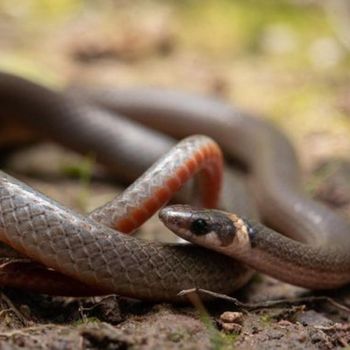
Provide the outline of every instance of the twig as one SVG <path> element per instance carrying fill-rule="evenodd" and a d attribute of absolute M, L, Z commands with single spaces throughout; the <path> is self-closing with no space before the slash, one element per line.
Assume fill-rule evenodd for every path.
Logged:
<path fill-rule="evenodd" d="M 9 311 L 12 311 L 19 320 L 25 326 L 29 326 L 31 323 L 15 306 L 9 298 L 2 292 L 1 295 L 1 297 L 6 303 L 9 307 Z"/>
<path fill-rule="evenodd" d="M 327 302 L 332 305 L 338 309 L 348 313 L 350 313 L 350 308 L 337 302 L 333 299 L 329 297 L 325 296 L 315 296 L 301 297 L 285 299 L 281 299 L 265 301 L 257 303 L 244 303 L 235 298 L 222 294 L 203 289 L 192 288 L 194 289 L 182 290 L 177 296 L 187 296 L 191 294 L 210 296 L 210 297 L 227 301 L 233 304 L 237 307 L 241 309 L 251 310 L 250 311 L 259 309 L 264 308 L 271 308 L 283 305 L 293 305 L 303 303 L 323 302 Z"/>

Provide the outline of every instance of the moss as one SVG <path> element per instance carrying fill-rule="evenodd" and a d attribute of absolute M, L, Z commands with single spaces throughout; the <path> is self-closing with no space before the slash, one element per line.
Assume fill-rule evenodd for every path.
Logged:
<path fill-rule="evenodd" d="M 233 333 L 231 334 L 226 334 L 218 330 L 213 320 L 208 313 L 201 302 L 195 306 L 199 313 L 200 318 L 207 330 L 212 350 L 219 350 L 232 349 L 233 344 L 237 340 L 238 334 Z"/>
<path fill-rule="evenodd" d="M 272 323 L 273 319 L 270 315 L 266 314 L 260 316 L 260 320 L 263 324 L 268 325 Z"/>
<path fill-rule="evenodd" d="M 86 211 L 88 199 L 90 196 L 90 187 L 92 174 L 93 166 L 95 162 L 95 157 L 91 155 L 88 155 L 79 163 L 72 165 L 66 166 L 62 168 L 62 172 L 66 175 L 80 178 L 79 179 L 80 185 L 80 190 L 76 200 L 77 207 L 81 209 L 82 211 Z"/>
<path fill-rule="evenodd" d="M 79 327 L 79 326 L 88 324 L 93 323 L 101 323 L 101 322 L 98 318 L 94 317 L 84 317 L 72 323 L 71 325 L 75 327 Z"/>
<path fill-rule="evenodd" d="M 175 343 L 177 343 L 184 339 L 186 336 L 186 334 L 182 332 L 175 332 L 168 334 L 167 337 L 169 340 Z"/>

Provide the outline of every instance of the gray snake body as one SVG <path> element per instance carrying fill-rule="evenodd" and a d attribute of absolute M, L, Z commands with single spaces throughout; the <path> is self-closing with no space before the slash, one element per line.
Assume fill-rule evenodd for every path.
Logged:
<path fill-rule="evenodd" d="M 271 125 L 241 112 L 222 102 L 208 98 L 192 96 L 176 91 L 165 92 L 155 89 L 104 90 L 84 88 L 75 93 L 89 99 L 106 108 L 126 115 L 134 120 L 177 137 L 184 137 L 196 131 L 213 137 L 229 157 L 241 159 L 250 169 L 254 178 L 254 187 L 261 215 L 267 223 L 290 239 L 260 224 L 252 222 L 255 235 L 246 239 L 249 243 L 242 258 L 240 245 L 231 247 L 229 251 L 208 243 L 201 237 L 181 232 L 181 220 L 172 228 L 167 216 L 163 215 L 164 223 L 183 238 L 234 257 L 258 270 L 290 283 L 313 289 L 340 287 L 350 281 L 350 224 L 345 218 L 336 214 L 326 206 L 308 197 L 302 189 L 300 171 L 295 153 L 287 138 Z M 176 119 L 177 127 L 173 129 L 171 119 Z"/>
<path fill-rule="evenodd" d="M 263 218 L 272 226 L 295 240 L 303 242 L 289 247 L 294 250 L 282 249 L 279 263 L 288 266 L 287 261 L 297 267 L 288 282 L 301 284 L 292 277 L 304 268 L 316 276 L 323 267 L 330 267 L 328 256 L 334 257 L 332 250 L 324 248 L 329 241 L 343 253 L 338 255 L 339 264 L 335 265 L 341 275 L 335 283 L 330 282 L 327 287 L 338 286 L 348 281 L 348 265 L 346 244 L 349 240 L 349 223 L 324 206 L 306 197 L 301 189 L 299 170 L 294 151 L 284 136 L 275 128 L 257 119 L 242 114 L 223 102 L 180 93 L 148 89 L 120 90 L 100 92 L 87 89 L 69 90 L 58 104 L 54 92 L 1 72 L 0 77 L 0 105 L 5 105 L 0 116 L 6 118 L 10 111 L 20 120 L 39 131 L 51 134 L 53 138 L 78 151 L 94 149 L 98 160 L 106 164 L 118 175 L 127 181 L 137 177 L 152 157 L 158 157 L 159 149 L 167 148 L 172 139 L 164 137 L 152 148 L 146 162 L 133 143 L 135 136 L 154 132 L 139 128 L 130 139 L 115 127 L 116 123 L 131 129 L 133 124 L 123 119 L 114 119 L 107 111 L 99 110 L 94 117 L 83 120 L 83 114 L 89 115 L 90 109 L 83 113 L 84 105 L 74 101 L 85 100 L 116 112 L 176 137 L 183 137 L 196 133 L 206 134 L 216 139 L 228 156 L 239 158 L 247 164 L 255 179 L 255 187 Z M 4 175 L 1 181 L 2 209 L 12 209 L 12 214 L 2 220 L 3 231 L 9 232 L 3 240 L 22 252 L 51 267 L 85 283 L 93 285 L 98 279 L 102 289 L 141 298 L 171 300 L 179 290 L 195 286 L 227 293 L 246 281 L 250 275 L 245 268 L 233 265 L 232 261 L 213 254 L 208 260 L 207 251 L 195 250 L 191 247 L 169 247 L 153 243 L 147 243 L 113 233 L 107 228 L 63 208 L 57 209 L 56 204 L 41 196 L 37 203 L 39 212 L 45 212 L 45 220 L 38 225 L 48 225 L 52 221 L 61 223 L 53 227 L 49 234 L 41 230 L 34 243 L 25 235 L 32 224 L 30 216 L 24 227 L 17 223 L 17 210 L 23 206 L 30 208 L 34 197 L 33 192 Z M 279 247 L 283 248 L 284 237 L 279 234 L 273 239 L 263 240 L 273 231 L 265 231 L 264 226 L 256 226 L 257 238 L 256 244 L 265 254 L 265 262 L 271 251 L 276 255 Z M 112 265 L 117 267 L 111 272 L 109 259 L 94 257 L 100 263 L 93 267 L 91 259 L 96 249 L 103 253 L 105 249 L 99 248 L 96 237 L 105 239 L 107 252 L 117 251 L 117 255 L 112 255 Z M 66 237 L 63 244 L 57 238 L 49 256 L 41 252 L 32 253 L 40 246 L 39 241 L 62 236 Z M 316 246 L 314 260 L 302 259 L 306 265 L 299 267 L 296 256 L 305 257 L 308 252 L 308 245 Z M 117 166 L 114 159 L 115 151 L 119 152 L 130 167 L 128 171 Z M 125 146 L 121 146 L 106 135 L 127 139 Z M 312 288 L 321 287 L 316 278 L 311 278 L 306 286 Z M 70 268 L 57 261 L 61 255 L 71 262 Z M 140 155 L 140 163 L 121 154 L 132 154 Z M 92 137 L 91 124 L 97 128 L 96 134 L 103 135 L 98 138 Z M 231 282 L 231 273 L 236 273 L 237 286 Z M 33 111 L 35 117 L 27 119 L 26 111 Z M 17 235 L 20 241 L 19 245 L 11 239 Z M 77 255 L 70 253 L 75 243 Z M 18 97 L 24 95 L 21 103 L 16 105 Z M 91 242 L 91 250 L 85 247 L 86 242 Z M 132 259 L 128 267 L 122 262 Z M 264 257 L 262 253 L 258 261 L 263 262 Z M 69 232 L 78 232 L 71 237 Z M 8 207 L 8 197 L 12 205 Z M 260 264 L 254 262 L 255 269 Z M 80 264 L 87 269 L 79 269 Z M 326 273 L 322 278 L 331 276 Z"/>
<path fill-rule="evenodd" d="M 251 274 L 248 269 L 239 265 L 233 266 L 230 259 L 198 249 L 194 250 L 182 245 L 167 245 L 151 242 L 145 242 L 131 237 L 127 237 L 93 221 L 63 208 L 51 200 L 5 174 L 2 174 L 0 203 L 1 221 L 1 239 L 25 255 L 88 285 L 91 292 L 113 292 L 142 299 L 163 300 L 177 300 L 176 294 L 183 289 L 195 286 L 229 293 L 246 282 Z M 106 165 L 118 176 L 124 180 L 134 179 L 172 145 L 172 140 L 103 111 L 93 109 L 33 83 L 5 73 L 0 73 L 0 100 L 4 107 L 0 114 L 1 118 L 13 117 L 44 135 L 79 151 L 94 150 L 98 160 Z M 17 262 L 17 270 L 5 265 L 0 271 L 0 280 L 7 285 L 17 286 L 23 283 L 23 276 L 17 284 L 21 264 Z M 78 288 L 77 293 L 70 288 L 71 282 L 67 280 L 67 287 L 58 289 L 58 293 L 77 294 L 84 290 L 84 286 L 72 282 L 72 288 Z M 128 207 L 125 201 L 117 199 L 118 205 L 114 202 L 106 209 L 110 213 L 116 211 L 118 215 Z M 150 190 L 153 186 L 145 186 L 127 196 L 130 206 L 145 194 L 141 190 Z M 46 287 L 28 280 L 24 282 L 30 289 L 54 292 L 53 286 Z M 29 276 L 36 281 L 40 281 L 39 275 L 44 272 L 34 266 Z M 90 215 L 97 220 L 108 220 L 103 211 L 95 211 Z M 57 274 L 51 277 L 45 270 L 45 277 L 51 285 L 56 283 Z M 40 213 L 40 220 L 33 220 L 31 211 Z M 92 236 L 95 243 L 88 247 Z M 165 168 L 162 173 L 166 176 L 169 169 Z M 180 158 L 183 152 L 187 148 L 183 148 L 179 153 Z M 147 149 L 141 146 L 147 141 Z M 138 183 L 132 187 L 137 189 Z M 90 293 L 85 287 L 85 293 Z M 24 267 L 28 271 L 26 263 Z"/>
<path fill-rule="evenodd" d="M 245 271 L 238 268 L 236 274 L 230 260 L 220 255 L 210 254 L 211 263 L 208 265 L 208 252 L 185 245 L 166 245 L 154 242 L 149 242 L 119 233 L 65 208 L 28 187 L 5 174 L 1 174 L 0 199 L 1 214 L 0 219 L 3 240 L 24 254 L 67 275 L 92 286 L 98 286 L 99 290 L 105 292 L 116 292 L 121 295 L 143 299 L 162 300 L 175 300 L 178 292 L 184 288 L 190 288 L 196 285 L 205 288 L 213 288 L 213 286 L 228 293 L 234 284 L 234 277 L 245 275 Z"/>
<path fill-rule="evenodd" d="M 119 90 L 115 89 L 97 89 L 80 87 L 75 93 L 88 99 L 104 107 L 127 116 L 136 121 L 176 137 L 182 138 L 195 133 L 205 134 L 216 140 L 228 157 L 241 159 L 250 169 L 254 178 L 254 187 L 259 205 L 259 211 L 268 224 L 284 234 L 298 240 L 312 243 L 313 245 L 322 244 L 330 239 L 335 243 L 341 245 L 349 240 L 349 222 L 322 204 L 308 197 L 302 189 L 302 184 L 299 166 L 294 150 L 288 140 L 280 131 L 270 124 L 244 113 L 225 103 L 211 98 L 196 96 L 176 91 L 163 91 L 159 89 L 145 89 L 139 88 Z"/>
<path fill-rule="evenodd" d="M 338 287 L 350 282 L 350 254 L 348 248 L 336 244 L 318 245 L 305 244 L 286 237 L 263 225 L 252 220 L 230 213 L 215 211 L 194 209 L 187 206 L 178 205 L 164 208 L 159 215 L 167 226 L 181 237 L 199 245 L 206 247 L 235 258 L 253 268 L 284 281 L 307 288 L 316 289 L 328 289 Z M 204 232 L 196 232 L 193 224 L 197 219 L 207 223 L 208 229 Z M 232 225 L 223 225 L 225 219 Z M 227 226 L 233 228 L 227 231 Z"/>

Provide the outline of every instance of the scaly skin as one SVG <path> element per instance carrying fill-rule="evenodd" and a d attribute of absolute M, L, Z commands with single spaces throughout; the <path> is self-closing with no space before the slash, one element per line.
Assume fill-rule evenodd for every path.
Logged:
<path fill-rule="evenodd" d="M 311 289 L 327 289 L 340 287 L 350 282 L 350 254 L 349 245 L 345 244 L 342 246 L 329 244 L 321 246 L 316 246 L 299 242 L 286 237 L 267 227 L 250 219 L 246 219 L 234 214 L 216 210 L 198 209 L 182 205 L 174 205 L 161 210 L 160 217 L 166 226 L 181 237 L 191 242 L 234 258 L 257 270 L 270 275 L 280 280 Z M 200 226 L 195 224 L 200 220 Z"/>
<path fill-rule="evenodd" d="M 0 185 L 0 239 L 25 255 L 41 263 L 88 285 L 101 290 L 135 298 L 157 300 L 178 300 L 177 293 L 183 289 L 196 287 L 230 293 L 233 286 L 238 287 L 246 282 L 250 275 L 242 268 L 235 269 L 231 259 L 215 254 L 210 254 L 205 250 L 186 245 L 166 245 L 159 243 L 144 241 L 118 232 L 65 208 L 29 187 L 1 172 Z"/>
<path fill-rule="evenodd" d="M 182 138 L 195 133 L 205 134 L 213 138 L 220 146 L 228 157 L 239 159 L 251 170 L 255 196 L 258 200 L 258 208 L 265 222 L 278 231 L 294 239 L 315 245 L 323 245 L 329 242 L 341 246 L 349 241 L 350 225 L 348 221 L 324 205 L 308 197 L 302 188 L 302 183 L 297 159 L 294 149 L 286 137 L 276 128 L 268 122 L 237 110 L 234 106 L 218 99 L 190 94 L 185 92 L 153 88 L 133 88 L 125 89 L 111 88 L 103 89 L 83 86 L 71 90 L 71 94 L 77 95 L 106 108 L 127 116 L 131 119 L 176 137 Z"/>
<path fill-rule="evenodd" d="M 127 181 L 133 180 L 158 158 L 171 147 L 174 141 L 169 137 L 148 129 L 103 110 L 94 108 L 76 99 L 59 93 L 11 74 L 0 72 L 0 121 L 12 121 L 29 128 L 37 134 L 53 140 L 82 153 L 89 153 L 94 155 L 98 161 L 106 166 L 120 179 Z M 1 255 L 17 258 L 0 268 L 0 284 L 14 287 L 25 288 L 41 292 L 54 293 L 54 285 L 59 276 L 57 272 L 50 275 L 50 271 L 36 265 L 30 266 L 30 262 L 19 257 L 17 252 L 2 246 Z M 122 228 L 127 231 L 135 228 L 116 224 L 119 217 L 114 211 L 111 218 L 103 214 L 117 209 L 120 215 L 134 215 L 138 225 L 150 215 L 150 209 L 160 206 L 165 199 L 164 192 L 157 192 L 157 186 L 147 187 L 152 198 L 150 202 L 145 201 L 143 195 L 138 195 L 137 190 L 145 191 L 145 187 L 138 182 L 129 193 L 129 203 L 119 197 L 103 210 L 100 209 L 92 214 L 96 221 L 100 220 L 110 226 Z M 206 263 L 206 276 L 198 274 L 198 270 L 193 267 L 196 253 L 190 253 L 188 248 L 179 247 L 179 257 L 170 259 L 168 263 L 159 263 L 161 271 L 155 270 L 159 279 L 162 274 L 170 276 L 176 271 L 180 261 L 188 262 L 188 267 L 178 273 L 186 272 L 185 282 L 192 278 L 191 288 L 198 279 L 216 280 L 216 276 L 222 274 L 223 265 L 213 266 L 209 254 Z M 220 284 L 210 287 L 218 291 L 219 286 L 225 285 L 224 290 L 234 290 L 251 276 L 251 272 L 236 264 Z M 176 276 L 167 284 L 168 292 L 159 292 L 156 284 L 146 292 L 141 288 L 137 295 L 141 298 L 173 300 L 177 288 L 170 282 L 181 277 Z M 89 289 L 83 284 L 77 287 L 78 282 L 62 276 L 62 281 L 58 282 L 57 294 L 79 294 L 78 289 L 88 294 L 95 294 L 97 286 Z M 218 191 L 217 185 L 208 185 L 206 178 L 218 179 L 219 175 L 215 169 L 218 164 L 218 157 L 212 157 L 212 161 L 202 162 L 202 173 L 200 185 Z M 225 199 L 225 194 L 232 193 L 232 185 L 226 181 L 226 189 L 221 198 L 221 207 L 238 207 L 232 200 Z M 176 175 L 180 178 L 187 178 L 186 170 L 198 170 L 198 163 L 191 161 Z M 201 198 L 204 204 L 212 206 L 216 199 L 212 197 L 213 191 Z M 145 205 L 147 215 L 136 213 L 134 200 Z M 129 276 L 147 275 L 149 270 L 131 268 Z M 253 213 L 247 201 L 243 200 L 242 211 Z M 172 190 L 179 185 L 169 183 L 168 187 Z M 200 152 L 197 156 L 205 155 L 208 151 Z M 160 245 L 155 244 L 157 251 L 162 249 Z M 47 284 L 42 280 L 40 276 L 45 276 Z M 148 176 L 156 184 L 156 180 L 152 176 Z M 66 291 L 62 288 L 64 284 L 68 285 Z M 148 247 L 154 250 L 152 243 Z M 225 270 L 229 269 L 225 262 Z M 169 175 L 167 170 L 163 175 Z M 180 289 L 186 288 L 186 283 Z M 189 261 L 186 254 L 190 254 Z M 204 258 L 202 268 L 204 272 Z M 161 181 L 167 180 L 166 176 Z"/>
<path fill-rule="evenodd" d="M 199 183 L 198 193 L 200 198 L 197 199 L 198 204 L 204 207 L 213 208 L 217 207 L 221 187 L 223 162 L 221 151 L 218 146 L 207 137 L 198 135 L 190 137 L 179 143 L 169 152 L 158 161 L 120 195 L 108 203 L 93 211 L 90 215 L 94 220 L 121 231 L 128 234 L 137 228 L 150 217 L 163 205 L 168 202 L 175 193 L 196 173 L 201 170 L 200 177 L 197 179 Z"/>

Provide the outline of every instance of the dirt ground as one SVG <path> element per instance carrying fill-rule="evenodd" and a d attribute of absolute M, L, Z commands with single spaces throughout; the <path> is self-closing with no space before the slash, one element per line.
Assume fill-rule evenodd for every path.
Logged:
<path fill-rule="evenodd" d="M 287 133 L 297 150 L 305 177 L 305 190 L 344 215 L 350 215 L 350 164 L 348 158 L 350 147 L 350 89 L 348 32 L 342 16 L 347 7 L 342 11 L 325 3 L 289 1 L 266 1 L 265 6 L 256 1 L 186 1 L 182 3 L 150 1 L 145 2 L 107 1 L 103 4 L 80 1 L 62 1 L 28 0 L 26 4 L 0 0 L 0 68 L 12 71 L 56 88 L 72 82 L 118 86 L 153 85 L 217 95 L 274 122 Z M 52 297 L 5 289 L 0 292 L 0 349 L 275 349 L 319 349 L 350 348 L 350 288 L 327 292 L 314 293 L 257 274 L 250 283 L 235 295 L 244 304 L 237 305 L 234 300 L 219 299 L 205 306 L 193 295 L 187 306 L 156 304 L 122 298 L 114 295 L 92 298 L 74 298 Z M 82 212 L 87 212 L 110 199 L 122 188 L 106 180 L 100 167 L 90 162 L 88 157 L 80 156 L 51 143 L 45 143 L 17 150 L 4 159 L 3 168 L 62 203 Z M 141 228 L 140 235 L 149 239 L 174 240 L 173 236 L 167 233 L 155 217 Z M 265 302 L 287 298 L 292 302 L 269 305 Z M 85 179 L 86 172 L 93 175 Z"/>

